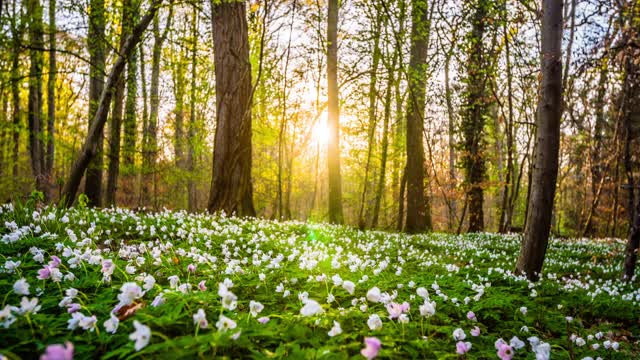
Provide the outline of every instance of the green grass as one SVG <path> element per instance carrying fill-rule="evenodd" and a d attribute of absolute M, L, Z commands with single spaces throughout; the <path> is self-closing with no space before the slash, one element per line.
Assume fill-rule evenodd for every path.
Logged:
<path fill-rule="evenodd" d="M 570 240 L 551 241 L 541 282 L 534 284 L 512 274 L 520 240 L 516 235 L 472 234 L 458 236 L 443 234 L 406 235 L 319 224 L 242 219 L 176 212 L 144 214 L 121 209 L 100 210 L 47 208 L 36 210 L 30 205 L 3 206 L 0 216 L 0 294 L 5 294 L 0 309 L 7 309 L 16 320 L 6 330 L 1 324 L 7 319 L 0 317 L 0 353 L 9 358 L 37 358 L 48 345 L 69 342 L 74 344 L 76 358 L 311 358 L 334 359 L 361 358 L 364 337 L 376 336 L 381 342 L 380 358 L 458 358 L 453 330 L 463 328 L 472 347 L 465 358 L 497 358 L 494 344 L 500 337 L 508 342 L 515 335 L 528 344 L 515 352 L 514 359 L 536 358 L 526 338 L 534 336 L 550 344 L 553 359 L 578 358 L 628 359 L 640 357 L 640 291 L 637 283 L 627 284 L 620 281 L 623 245 L 620 241 Z M 109 334 L 103 325 L 117 305 L 122 284 L 133 281 L 142 286 L 145 275 L 152 275 L 157 283 L 134 303 L 140 307 L 128 317 L 122 316 L 116 334 Z M 69 287 L 79 290 L 74 302 L 81 305 L 80 314 L 97 317 L 96 328 L 67 330 L 70 314 L 59 304 Z M 375 286 L 393 298 L 393 302 L 409 302 L 408 323 L 391 320 L 384 304 L 366 301 L 367 291 Z M 13 292 L 14 283 L 23 277 L 30 285 L 28 299 L 37 297 L 42 309 L 27 316 L 18 313 L 22 296 Z M 38 272 L 55 255 L 63 261 L 58 267 L 63 276 L 72 273 L 75 280 L 37 280 Z M 150 343 L 138 352 L 129 336 L 134 330 L 134 319 L 151 328 Z M 238 306 L 232 310 L 223 308 L 217 284 L 231 279 Z M 300 314 L 300 292 L 322 304 L 323 314 L 305 317 Z M 422 317 L 418 307 L 425 301 L 415 293 L 418 287 L 425 287 L 436 304 L 435 316 Z M 196 330 L 192 316 L 200 309 L 204 309 L 210 327 Z M 238 323 L 234 330 L 219 331 L 215 325 L 221 314 Z M 109 258 L 116 265 L 110 282 L 103 281 L 102 262 Z M 356 284 L 353 296 L 331 279 L 335 274 Z M 366 322 L 371 314 L 378 314 L 384 323 L 381 329 L 370 330 Z M 261 302 L 265 309 L 255 318 L 249 312 L 249 301 Z M 190 290 L 171 289 L 169 276 L 179 276 L 179 285 L 191 286 Z M 344 332 L 332 338 L 327 334 L 337 320 Z M 162 292 L 166 303 L 155 308 L 150 303 Z M 604 349 L 604 341 L 619 342 L 619 350 Z M 22 262 L 14 271 L 6 269 L 7 260 Z M 569 338 L 573 334 L 584 339 L 587 345 L 579 346 Z M 478 325 L 481 336 L 471 337 L 470 329 Z M 477 323 L 466 318 L 469 311 L 476 313 Z M 264 315 L 271 319 L 265 325 L 256 320 Z M 287 297 L 277 290 L 279 284 L 291 294 Z M 205 281 L 207 291 L 198 290 L 198 282 Z M 187 270 L 189 263 L 197 267 L 193 274 Z M 589 340 L 601 331 L 602 338 Z M 329 293 L 336 299 L 327 304 Z M 34 254 L 42 253 L 41 263 Z"/>

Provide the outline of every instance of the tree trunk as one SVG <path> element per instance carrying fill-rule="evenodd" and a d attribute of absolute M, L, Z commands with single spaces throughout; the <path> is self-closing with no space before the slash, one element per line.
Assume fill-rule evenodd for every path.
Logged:
<path fill-rule="evenodd" d="M 483 208 L 484 198 L 483 183 L 485 175 L 485 166 L 482 141 L 485 115 L 487 110 L 486 91 L 488 76 L 486 67 L 488 63 L 485 58 L 485 50 L 483 39 L 485 33 L 487 12 L 490 2 L 486 0 L 478 0 L 473 2 L 475 8 L 475 12 L 471 21 L 471 30 L 468 36 L 469 43 L 467 66 L 466 65 L 467 77 L 466 104 L 462 121 L 462 129 L 464 138 L 463 149 L 463 162 L 467 192 L 468 205 L 468 232 L 478 232 L 484 230 L 484 213 Z"/>
<path fill-rule="evenodd" d="M 227 214 L 235 214 L 239 216 L 255 216 L 255 211 L 253 206 L 251 177 L 252 163 L 251 99 L 252 95 L 251 72 L 245 2 L 226 2 L 218 3 L 212 1 L 214 55 L 217 116 L 213 160 L 213 170 L 208 209 L 211 212 L 223 211 Z"/>
<path fill-rule="evenodd" d="M 12 103 L 12 114 L 13 126 L 12 130 L 13 138 L 12 161 L 12 175 L 14 179 L 17 179 L 19 172 L 19 150 L 20 134 L 21 120 L 20 87 L 21 83 L 20 78 L 20 50 L 22 46 L 22 34 L 23 28 L 22 23 L 17 23 L 21 18 L 18 14 L 20 13 L 16 4 L 17 0 L 13 0 L 13 13 L 11 17 L 12 48 L 11 55 L 11 81 Z"/>
<path fill-rule="evenodd" d="M 134 193 L 135 161 L 137 130 L 136 112 L 137 96 L 137 51 L 134 50 L 128 60 L 127 65 L 127 83 L 123 129 L 124 134 L 122 148 L 122 162 L 120 170 L 123 176 L 121 184 L 124 203 L 127 206 L 134 206 L 135 200 Z M 129 14 L 128 23 L 124 24 L 128 34 L 130 34 L 133 28 L 133 24 L 137 23 L 138 0 L 128 0 L 127 3 L 130 7 Z"/>
<path fill-rule="evenodd" d="M 331 223 L 342 224 L 344 220 L 342 202 L 342 186 L 340 164 L 340 139 L 339 116 L 339 91 L 337 79 L 338 57 L 338 45 L 337 41 L 338 25 L 339 0 L 328 0 L 327 47 L 327 72 L 328 94 L 328 119 L 327 124 L 329 129 L 328 152 L 329 204 L 329 220 Z"/>
<path fill-rule="evenodd" d="M 89 110 L 88 116 L 89 126 L 91 126 L 93 121 L 96 117 L 101 96 L 103 92 L 104 86 L 105 58 L 105 7 L 104 0 L 90 0 L 89 15 L 88 48 L 90 56 Z M 103 162 L 103 136 L 101 130 L 99 136 L 96 140 L 95 154 L 91 154 L 91 161 L 88 165 L 85 182 L 85 194 L 87 195 L 90 205 L 99 207 L 101 205 Z"/>
<path fill-rule="evenodd" d="M 44 47 L 43 10 L 39 0 L 28 0 L 26 3 L 27 12 L 29 17 L 29 44 L 30 66 L 28 86 L 29 90 L 28 105 L 29 144 L 32 172 L 35 179 L 36 190 L 43 192 L 47 196 L 47 190 L 44 170 L 45 164 L 45 152 L 43 139 L 45 135 L 42 117 L 43 98 L 42 89 L 43 56 L 42 49 Z"/>
<path fill-rule="evenodd" d="M 198 35 L 197 31 L 198 27 L 198 7 L 194 5 L 193 7 L 191 35 L 192 39 L 191 60 L 191 77 L 190 100 L 190 115 L 188 129 L 188 140 L 187 169 L 189 173 L 187 185 L 188 197 L 188 211 L 195 212 L 197 208 L 196 197 L 196 183 L 194 177 L 195 166 L 196 130 L 197 128 L 196 109 L 197 71 L 197 45 Z"/>
<path fill-rule="evenodd" d="M 558 170 L 558 163 L 560 132 L 560 121 L 562 114 L 563 95 L 562 82 L 562 14 L 563 0 L 543 0 L 542 8 L 541 53 L 541 87 L 537 113 L 537 140 L 531 186 L 531 192 L 525 232 L 516 266 L 516 273 L 526 275 L 531 281 L 536 281 L 542 269 L 549 238 Z"/>
<path fill-rule="evenodd" d="M 106 122 L 111 102 L 117 85 L 124 70 L 127 60 L 135 50 L 136 46 L 140 41 L 145 30 L 154 17 L 162 0 L 154 0 L 146 15 L 142 18 L 139 24 L 135 27 L 125 43 L 107 79 L 107 82 L 97 104 L 95 115 L 88 132 L 87 137 L 83 145 L 81 152 L 73 166 L 63 189 L 63 203 L 67 206 L 72 206 L 83 175 L 85 171 L 97 153 L 99 144 L 103 136 L 104 126 Z"/>
<path fill-rule="evenodd" d="M 430 214 L 425 197 L 425 183 L 426 179 L 424 145 L 423 141 L 427 60 L 429 43 L 430 21 L 427 0 L 413 0 L 410 60 L 408 72 L 408 85 L 409 95 L 406 119 L 407 119 L 406 140 L 407 165 L 406 169 L 407 183 L 407 210 L 405 230 L 410 233 L 416 233 L 431 229 Z"/>
<path fill-rule="evenodd" d="M 54 165 L 55 153 L 55 94 L 55 89 L 57 72 L 56 55 L 56 37 L 57 31 L 55 18 L 56 6 L 56 0 L 49 0 L 49 70 L 47 88 L 47 146 L 44 173 L 48 186 L 49 198 L 52 199 L 53 183 L 52 174 Z"/>
<path fill-rule="evenodd" d="M 455 193 L 456 185 L 456 145 L 454 136 L 455 134 L 455 113 L 453 105 L 452 92 L 450 84 L 450 63 L 453 53 L 455 44 L 453 39 L 451 48 L 447 53 L 445 58 L 444 69 L 445 101 L 446 101 L 448 120 L 448 140 L 449 180 L 450 184 L 449 188 L 452 197 L 450 201 L 448 219 L 450 229 L 454 229 L 457 211 L 457 201 Z"/>
<path fill-rule="evenodd" d="M 403 231 L 404 227 L 405 197 L 406 193 L 407 177 L 407 171 L 406 166 L 403 169 L 401 178 L 400 183 L 400 187 L 398 199 L 399 204 L 397 218 L 397 231 Z"/>

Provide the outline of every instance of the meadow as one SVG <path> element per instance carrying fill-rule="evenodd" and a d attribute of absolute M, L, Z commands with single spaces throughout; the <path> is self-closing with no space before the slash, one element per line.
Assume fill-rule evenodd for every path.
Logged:
<path fill-rule="evenodd" d="M 620 280 L 624 243 L 620 240 L 552 239 L 540 282 L 534 283 L 512 273 L 521 236 L 482 233 L 458 235 L 436 233 L 412 235 L 378 231 L 360 231 L 348 227 L 290 221 L 284 222 L 168 211 L 147 213 L 115 208 L 108 209 L 39 207 L 28 203 L 1 205 L 0 210 L 0 358 L 66 358 L 73 353 L 76 358 L 312 358 L 323 359 L 374 358 L 628 359 L 640 357 L 640 290 L 637 282 L 625 283 Z"/>

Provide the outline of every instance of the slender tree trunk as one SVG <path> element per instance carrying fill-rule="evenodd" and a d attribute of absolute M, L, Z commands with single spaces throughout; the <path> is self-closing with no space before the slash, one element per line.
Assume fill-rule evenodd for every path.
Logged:
<path fill-rule="evenodd" d="M 136 118 L 137 90 L 138 71 L 137 66 L 137 51 L 134 51 L 129 58 L 127 64 L 126 94 L 124 116 L 123 130 L 124 134 L 122 148 L 122 163 L 120 169 L 124 177 L 121 182 L 124 204 L 127 206 L 134 206 L 135 202 L 134 189 L 134 180 L 136 172 L 135 165 L 135 159 L 137 136 L 137 122 Z M 127 0 L 127 4 L 130 6 L 128 24 L 124 24 L 128 34 L 132 32 L 133 26 L 138 20 L 137 12 L 138 10 L 138 0 Z"/>
<path fill-rule="evenodd" d="M 449 180 L 450 184 L 449 189 L 452 195 L 449 206 L 449 212 L 448 216 L 449 228 L 453 229 L 455 225 L 457 210 L 457 202 L 455 192 L 457 180 L 456 179 L 456 154 L 455 131 L 455 114 L 450 83 L 450 62 L 453 55 L 455 40 L 452 40 L 451 48 L 447 53 L 445 58 L 444 69 L 445 101 L 446 101 L 448 120 L 448 146 L 449 154 L 448 158 L 449 162 Z"/>
<path fill-rule="evenodd" d="M 217 117 L 213 159 L 213 171 L 208 208 L 210 212 L 223 211 L 228 214 L 236 214 L 240 216 L 255 216 L 252 195 L 251 170 L 252 170 L 251 111 L 252 86 L 251 81 L 251 65 L 249 59 L 248 31 L 246 17 L 246 4 L 242 2 L 226 2 L 218 3 L 212 1 L 213 17 L 213 30 Z"/>
<path fill-rule="evenodd" d="M 509 208 L 511 195 L 513 192 L 513 180 L 515 176 L 515 172 L 514 155 L 515 151 L 514 138 L 514 120 L 513 97 L 513 88 L 512 86 L 513 78 L 511 62 L 511 43 L 509 33 L 509 24 L 507 20 L 508 13 L 506 7 L 506 2 L 505 2 L 503 30 L 503 34 L 505 45 L 505 56 L 507 79 L 507 91 L 508 115 L 506 121 L 506 128 L 505 128 L 507 148 L 507 172 L 502 195 L 502 201 L 499 224 L 499 232 L 503 233 L 509 231 L 511 224 L 511 218 Z"/>
<path fill-rule="evenodd" d="M 47 86 L 47 145 L 44 172 L 48 187 L 49 198 L 51 199 L 53 195 L 53 171 L 55 155 L 55 96 L 55 89 L 57 72 L 56 55 L 56 36 L 57 32 L 55 16 L 56 8 L 56 0 L 49 0 L 49 70 Z"/>
<path fill-rule="evenodd" d="M 94 119 L 91 123 L 88 133 L 80 154 L 74 164 L 65 184 L 62 197 L 65 205 L 70 206 L 73 204 L 79 186 L 83 175 L 85 171 L 97 153 L 100 140 L 103 136 L 104 126 L 106 122 L 110 106 L 115 90 L 115 88 L 124 70 L 127 60 L 135 50 L 136 46 L 140 41 L 144 32 L 154 17 L 162 0 L 154 0 L 146 15 L 142 18 L 139 24 L 135 27 L 125 43 L 107 79 L 107 82 L 101 95 L 96 110 Z"/>
<path fill-rule="evenodd" d="M 187 169 L 189 173 L 187 182 L 188 200 L 188 208 L 190 212 L 195 212 L 197 208 L 196 197 L 196 183 L 194 177 L 196 159 L 195 158 L 196 137 L 197 123 L 196 115 L 197 89 L 197 70 L 198 20 L 198 8 L 194 4 L 193 8 L 191 34 L 192 47 L 191 50 L 191 77 L 190 100 L 190 115 L 188 129 L 188 138 Z"/>
<path fill-rule="evenodd" d="M 412 20 L 410 60 L 408 74 L 408 85 L 409 95 L 406 118 L 407 119 L 406 140 L 407 165 L 406 169 L 407 183 L 407 212 L 405 230 L 410 233 L 416 233 L 431 229 L 430 213 L 425 196 L 425 182 L 426 178 L 425 165 L 424 142 L 423 138 L 426 82 L 427 59 L 429 44 L 430 20 L 427 0 L 412 0 Z"/>
<path fill-rule="evenodd" d="M 562 114 L 563 95 L 562 82 L 562 0 L 543 0 L 542 8 L 541 73 L 541 90 L 538 104 L 537 117 L 537 140 L 531 186 L 531 195 L 525 232 L 516 266 L 516 273 L 525 275 L 531 280 L 536 281 L 541 273 L 547 247 L 553 210 L 558 166 L 560 131 L 560 121 Z"/>
<path fill-rule="evenodd" d="M 141 175 L 144 176 L 145 172 L 144 166 L 146 154 L 148 148 L 149 136 L 149 98 L 147 88 L 147 80 L 145 64 L 145 58 L 144 45 L 142 42 L 139 47 L 140 61 L 141 93 L 142 91 L 143 113 L 142 115 L 143 129 L 141 149 L 142 155 L 142 164 Z M 141 185 L 139 188 L 140 192 L 138 199 L 138 206 L 143 206 L 143 189 Z"/>
<path fill-rule="evenodd" d="M 329 220 L 331 223 L 342 224 L 344 221 L 342 202 L 342 185 L 340 165 L 340 137 L 339 114 L 339 91 L 337 78 L 338 62 L 338 44 L 337 40 L 338 24 L 339 0 L 328 0 L 327 50 L 327 72 L 328 94 L 328 119 L 327 124 L 329 129 L 328 150 L 329 205 Z"/>
<path fill-rule="evenodd" d="M 14 0 L 12 5 L 13 11 L 11 18 L 12 47 L 11 56 L 11 82 L 12 104 L 12 114 L 13 126 L 12 130 L 13 138 L 12 161 L 12 177 L 17 180 L 19 173 L 19 149 L 21 121 L 20 87 L 21 83 L 20 78 L 20 50 L 22 46 L 22 36 L 23 28 L 22 23 L 17 23 L 20 21 L 19 11 L 16 4 L 17 0 Z"/>
<path fill-rule="evenodd" d="M 105 5 L 104 0 L 90 0 L 89 16 L 88 46 L 90 57 L 89 111 L 88 118 L 90 127 L 96 115 L 104 86 L 105 58 Z M 102 131 L 100 131 L 100 135 L 96 140 L 96 153 L 91 155 L 91 161 L 88 166 L 85 181 L 85 192 L 91 205 L 99 207 L 102 205 L 101 198 L 102 191 L 103 157 L 103 140 Z"/>
<path fill-rule="evenodd" d="M 487 109 L 486 89 L 488 81 L 486 54 L 483 39 L 485 33 L 488 7 L 492 4 L 487 0 L 478 0 L 473 2 L 475 8 L 475 12 L 471 21 L 471 30 L 468 36 L 470 43 L 466 69 L 467 73 L 467 85 L 466 104 L 462 124 L 464 139 L 463 163 L 465 172 L 465 179 L 467 190 L 469 220 L 468 225 L 468 232 L 478 232 L 484 230 L 484 213 L 483 209 L 484 197 L 483 185 L 485 174 L 485 167 L 482 138 L 484 131 L 484 120 Z"/>
<path fill-rule="evenodd" d="M 400 189 L 398 199 L 399 204 L 397 218 L 397 231 L 403 231 L 405 223 L 404 224 L 405 201 L 406 190 L 407 180 L 407 172 L 406 165 L 402 172 L 402 176 L 400 182 Z"/>

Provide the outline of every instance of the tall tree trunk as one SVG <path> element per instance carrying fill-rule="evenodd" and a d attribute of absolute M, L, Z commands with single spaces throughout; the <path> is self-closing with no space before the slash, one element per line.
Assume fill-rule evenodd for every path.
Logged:
<path fill-rule="evenodd" d="M 36 189 L 47 195 L 46 188 L 46 181 L 44 171 L 45 161 L 44 144 L 43 139 L 45 135 L 42 117 L 43 98 L 42 89 L 43 55 L 42 50 L 44 46 L 43 10 L 39 0 L 27 0 L 26 7 L 29 18 L 29 42 L 30 48 L 29 52 L 30 58 L 28 110 L 29 138 L 29 147 L 31 158 L 31 162 L 32 172 L 35 179 Z"/>
<path fill-rule="evenodd" d="M 188 129 L 188 138 L 187 169 L 189 173 L 187 185 L 188 197 L 188 211 L 195 212 L 197 208 L 196 197 L 196 183 L 194 178 L 195 164 L 196 133 L 197 127 L 196 111 L 197 87 L 197 69 L 198 21 L 198 7 L 194 5 L 193 7 L 191 37 L 192 44 L 191 53 L 191 77 L 190 100 L 190 115 Z"/>
<path fill-rule="evenodd" d="M 553 210 L 559 159 L 560 121 L 562 114 L 563 97 L 562 80 L 562 14 L 563 0 L 542 0 L 541 56 L 541 88 L 538 106 L 536 123 L 537 127 L 537 140 L 531 186 L 531 192 L 525 232 L 516 266 L 516 273 L 523 274 L 533 281 L 537 280 L 542 269 L 548 242 Z"/>
<path fill-rule="evenodd" d="M 47 86 L 47 146 L 44 173 L 48 186 L 49 198 L 52 198 L 53 184 L 52 174 L 54 165 L 55 139 L 55 89 L 57 72 L 56 55 L 56 36 L 57 32 L 55 16 L 56 8 L 56 0 L 49 0 L 49 70 Z"/>
<path fill-rule="evenodd" d="M 144 45 L 142 42 L 139 47 L 140 63 L 141 90 L 142 94 L 142 103 L 143 107 L 142 120 L 143 124 L 142 129 L 143 129 L 141 149 L 143 164 L 141 171 L 143 177 L 145 171 L 144 166 L 147 148 L 148 148 L 149 136 L 149 99 L 147 87 L 147 80 L 145 64 L 145 58 Z M 140 192 L 138 199 L 138 206 L 143 206 L 143 189 L 141 185 L 139 188 Z"/>
<path fill-rule="evenodd" d="M 405 230 L 410 233 L 415 233 L 431 229 L 430 209 L 428 209 L 427 202 L 425 198 L 425 183 L 426 177 L 423 132 L 424 134 L 424 120 L 427 60 L 429 41 L 429 34 L 431 25 L 427 0 L 412 0 L 412 18 L 411 41 L 410 60 L 408 72 L 408 86 L 409 94 L 406 117 L 407 121 L 406 142 L 407 165 L 406 169 L 407 183 L 407 210 Z"/>
<path fill-rule="evenodd" d="M 217 116 L 213 158 L 213 170 L 208 209 L 211 212 L 223 211 L 228 214 L 234 213 L 240 216 L 255 216 L 255 210 L 253 205 L 251 176 L 252 162 L 251 100 L 252 96 L 251 70 L 245 2 L 224 2 L 220 3 L 212 1 L 213 17 L 213 33 Z"/>
<path fill-rule="evenodd" d="M 107 181 L 107 185 L 105 195 L 105 201 L 107 206 L 116 205 L 116 196 L 120 166 L 121 133 L 125 93 L 126 78 L 122 76 L 116 85 L 111 116 L 109 143 L 109 160 Z M 127 26 L 131 22 L 130 7 L 129 1 L 125 0 L 122 4 L 122 14 L 121 29 L 119 51 L 121 51 L 128 35 Z"/>
<path fill-rule="evenodd" d="M 126 97 L 125 104 L 123 130 L 122 158 L 121 171 L 123 173 L 122 190 L 123 198 L 125 206 L 134 206 L 135 201 L 134 192 L 135 161 L 137 130 L 136 112 L 137 96 L 137 81 L 138 77 L 137 60 L 137 51 L 133 51 L 127 62 Z M 139 20 L 137 15 L 139 0 L 127 0 L 127 4 L 130 6 L 128 23 L 124 24 L 128 34 L 132 33 L 133 25 Z"/>
<path fill-rule="evenodd" d="M 328 209 L 329 213 L 329 222 L 339 224 L 344 222 L 342 202 L 342 186 L 340 164 L 340 139 L 339 116 L 339 91 L 337 78 L 338 62 L 338 44 L 337 40 L 338 26 L 339 0 L 328 0 L 327 44 L 327 73 L 328 95 L 328 119 L 327 124 L 329 129 L 328 150 L 329 205 Z"/>
<path fill-rule="evenodd" d="M 64 187 L 62 197 L 66 206 L 72 206 L 83 175 L 87 169 L 92 160 L 97 154 L 99 143 L 103 137 L 103 132 L 109 111 L 110 104 L 114 94 L 115 88 L 121 77 L 125 67 L 127 60 L 135 50 L 137 45 L 140 41 L 144 32 L 154 17 L 163 0 L 154 0 L 151 4 L 150 8 L 137 26 L 133 30 L 131 34 L 126 41 L 107 79 L 107 82 L 101 95 L 96 109 L 95 116 L 88 131 L 87 137 L 84 143 L 81 151 L 71 170 Z"/>
<path fill-rule="evenodd" d="M 399 204 L 397 218 L 397 231 L 402 231 L 404 228 L 405 222 L 404 224 L 405 202 L 406 193 L 407 177 L 407 171 L 406 166 L 403 169 L 401 178 L 400 183 L 400 187 L 398 199 Z"/>
<path fill-rule="evenodd" d="M 155 172 L 155 167 L 157 159 L 158 149 L 157 141 L 159 108 L 160 101 L 159 96 L 160 66 L 162 48 L 172 24 L 173 6 L 170 6 L 164 30 L 160 32 L 160 24 L 158 15 L 154 18 L 153 23 L 154 44 L 152 51 L 151 80 L 149 94 L 149 102 L 150 100 L 146 143 L 143 152 L 143 173 L 141 189 L 142 203 L 145 206 L 152 206 L 151 196 L 155 194 L 156 188 L 155 183 L 156 179 Z"/>
<path fill-rule="evenodd" d="M 452 41 L 451 49 L 447 53 L 445 58 L 444 69 L 445 101 L 446 101 L 448 120 L 448 148 L 449 152 L 448 156 L 449 164 L 449 179 L 450 185 L 449 189 L 452 195 L 449 206 L 449 212 L 448 216 L 449 228 L 453 230 L 456 222 L 457 206 L 457 202 L 455 194 L 456 182 L 456 145 L 454 136 L 455 134 L 455 114 L 450 83 L 450 63 L 455 47 L 455 37 Z"/>
<path fill-rule="evenodd" d="M 23 27 L 19 10 L 16 4 L 18 0 L 13 0 L 11 22 L 12 45 L 11 58 L 11 82 L 12 104 L 12 114 L 13 126 L 12 130 L 13 138 L 12 161 L 12 175 L 14 179 L 17 179 L 19 172 L 19 149 L 21 121 L 20 87 L 21 83 L 20 78 L 20 52 L 22 45 L 22 37 Z"/>
<path fill-rule="evenodd" d="M 369 177 L 372 155 L 375 143 L 375 132 L 377 125 L 377 120 L 376 116 L 377 110 L 377 85 L 378 69 L 381 55 L 380 42 L 380 35 L 381 19 L 382 15 L 378 10 L 379 5 L 375 4 L 376 10 L 376 16 L 371 35 L 373 39 L 372 65 L 370 70 L 368 116 L 368 141 L 363 187 L 360 201 L 360 205 L 358 217 L 358 227 L 363 230 L 366 226 L 365 211 L 365 205 L 367 202 L 367 192 L 369 184 Z"/>
<path fill-rule="evenodd" d="M 104 87 L 105 59 L 105 7 L 104 0 L 90 0 L 89 13 L 88 48 L 90 56 L 89 110 L 88 117 L 89 127 L 96 116 L 100 100 Z M 101 198 L 102 191 L 103 157 L 103 136 L 101 130 L 100 135 L 96 140 L 96 153 L 91 155 L 91 161 L 88 166 L 85 181 L 85 192 L 91 205 L 98 207 L 102 205 Z"/>
<path fill-rule="evenodd" d="M 467 65 L 466 64 L 467 77 L 466 81 L 467 85 L 464 115 L 462 121 L 462 129 L 464 138 L 463 147 L 463 162 L 468 203 L 468 232 L 478 232 L 484 230 L 484 213 L 483 209 L 484 197 L 483 185 L 485 174 L 485 166 L 482 141 L 485 117 L 487 109 L 487 94 L 488 72 L 483 39 L 485 32 L 488 10 L 491 3 L 487 0 L 473 1 L 475 11 L 471 20 L 471 30 L 468 36 L 469 43 Z"/>

